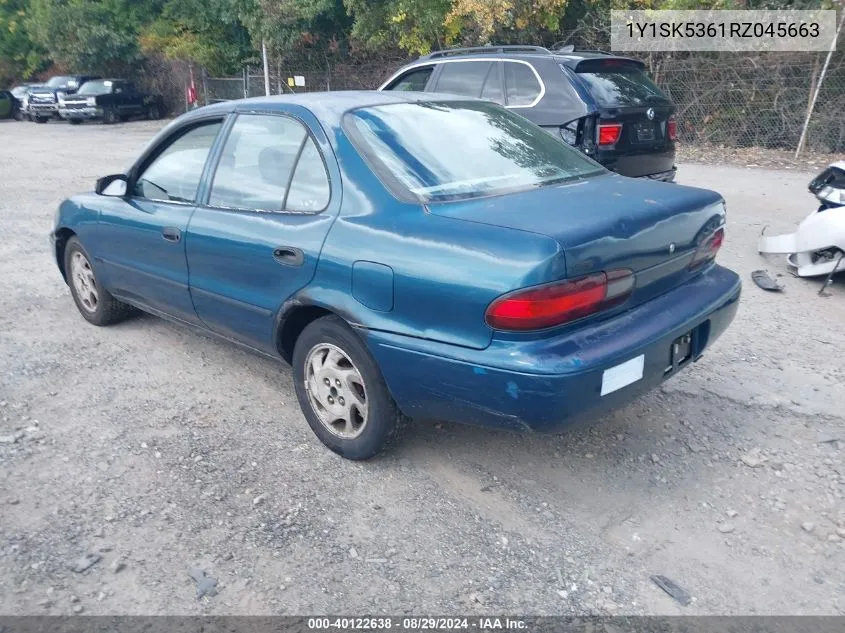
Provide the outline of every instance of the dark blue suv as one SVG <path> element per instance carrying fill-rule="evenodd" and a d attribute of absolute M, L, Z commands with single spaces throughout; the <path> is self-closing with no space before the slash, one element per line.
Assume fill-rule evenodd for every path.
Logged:
<path fill-rule="evenodd" d="M 383 90 L 440 92 L 483 98 L 504 105 L 576 147 L 608 168 L 622 175 L 673 181 L 675 176 L 676 107 L 665 93 L 649 78 L 641 61 L 598 51 L 577 51 L 570 47 L 553 51 L 537 46 L 484 46 L 435 52 L 401 68 L 378 89 Z"/>

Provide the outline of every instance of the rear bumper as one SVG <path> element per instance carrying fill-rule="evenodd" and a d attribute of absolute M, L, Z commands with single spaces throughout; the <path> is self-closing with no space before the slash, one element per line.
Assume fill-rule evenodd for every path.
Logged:
<path fill-rule="evenodd" d="M 669 175 L 674 180 L 675 168 L 675 149 L 666 149 L 649 153 L 624 153 L 614 150 L 599 150 L 595 158 L 608 169 L 621 175 L 631 177 L 646 177 L 665 181 Z"/>
<path fill-rule="evenodd" d="M 443 420 L 477 425 L 548 432 L 567 426 L 583 414 L 619 408 L 693 363 L 728 328 L 738 308 L 742 282 L 734 272 L 715 264 L 693 281 L 618 316 L 541 340 L 494 340 L 487 349 L 475 350 L 368 330 L 363 334 L 401 411 L 413 418 Z M 642 365 L 641 378 L 602 396 L 602 385 L 610 385 L 604 371 L 629 361 Z M 670 371 L 673 342 L 690 332 L 694 335 L 691 358 Z"/>

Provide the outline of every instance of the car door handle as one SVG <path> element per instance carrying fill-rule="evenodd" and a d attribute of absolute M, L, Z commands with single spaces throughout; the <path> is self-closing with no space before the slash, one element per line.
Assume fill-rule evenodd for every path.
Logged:
<path fill-rule="evenodd" d="M 296 266 L 302 265 L 304 261 L 304 253 L 299 249 L 294 247 L 284 246 L 274 248 L 273 256 L 276 261 L 282 264 Z"/>
<path fill-rule="evenodd" d="M 162 237 L 166 240 L 172 242 L 179 242 L 182 234 L 180 230 L 174 227 L 166 227 L 162 229 Z"/>

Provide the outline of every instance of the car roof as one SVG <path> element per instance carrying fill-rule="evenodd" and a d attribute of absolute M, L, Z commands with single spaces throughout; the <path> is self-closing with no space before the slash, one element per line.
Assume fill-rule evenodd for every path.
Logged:
<path fill-rule="evenodd" d="M 549 58 L 573 68 L 582 61 L 592 59 L 622 59 L 631 61 L 641 64 L 639 60 L 605 51 L 589 49 L 579 50 L 569 47 L 551 50 L 540 46 L 522 45 L 506 45 L 502 46 L 485 46 L 466 48 L 445 49 L 422 56 L 413 62 L 407 64 L 404 68 L 429 62 L 436 62 L 452 59 L 471 59 L 477 57 L 492 57 L 504 59 L 530 60 L 541 58 Z"/>
<path fill-rule="evenodd" d="M 299 105 L 308 109 L 323 122 L 333 126 L 339 125 L 341 118 L 347 111 L 362 107 L 372 107 L 391 104 L 441 101 L 481 101 L 476 99 L 459 95 L 409 91 L 397 92 L 370 90 L 340 90 L 256 97 L 221 102 L 199 108 L 188 113 L 187 118 L 194 118 L 189 115 L 201 116 L 212 113 L 267 111 L 280 111 L 285 104 Z"/>

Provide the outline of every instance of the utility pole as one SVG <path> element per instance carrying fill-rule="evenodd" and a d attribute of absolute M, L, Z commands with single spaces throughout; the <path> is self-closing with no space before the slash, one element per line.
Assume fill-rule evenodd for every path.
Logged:
<path fill-rule="evenodd" d="M 270 95 L 270 82 L 268 62 L 267 55 L 266 40 L 262 39 L 262 47 L 263 65 L 264 73 L 265 95 L 268 96 Z"/>
<path fill-rule="evenodd" d="M 836 48 L 837 40 L 845 22 L 845 6 L 842 7 L 842 15 L 838 27 L 817 82 L 815 88 L 812 99 L 807 111 L 806 117 L 798 145 L 795 154 L 795 158 L 798 158 L 804 146 L 808 129 L 813 111 L 832 56 Z"/>

